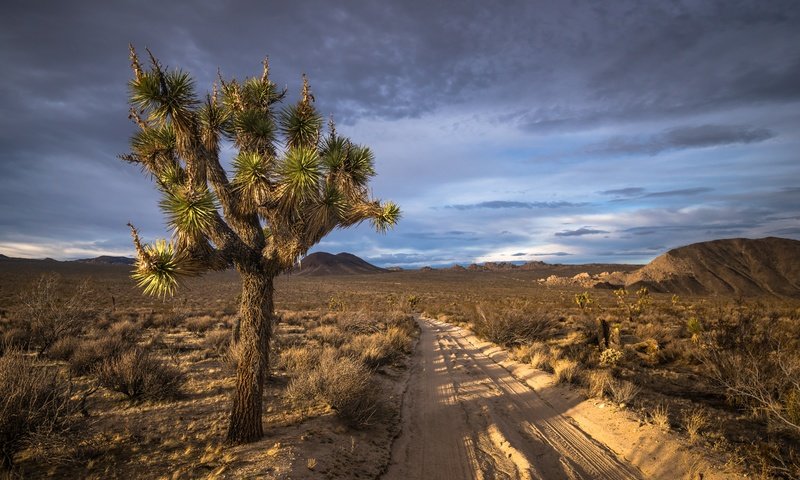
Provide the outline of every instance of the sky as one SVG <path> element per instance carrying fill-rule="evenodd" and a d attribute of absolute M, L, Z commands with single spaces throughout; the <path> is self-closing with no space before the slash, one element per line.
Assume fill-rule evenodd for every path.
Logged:
<path fill-rule="evenodd" d="M 673 247 L 719 238 L 778 236 L 800 240 L 800 2 L 794 1 L 444 1 L 113 1 L 5 1 L 0 22 L 0 253 L 17 257 L 71 259 L 107 255 L 134 255 L 126 222 L 133 221 L 147 241 L 169 235 L 152 182 L 135 167 L 118 160 L 135 129 L 127 117 L 128 44 L 150 48 L 163 64 L 190 72 L 201 92 L 208 91 L 219 70 L 226 79 L 260 75 L 262 58 L 269 55 L 273 81 L 288 88 L 293 102 L 300 88 L 302 72 L 308 74 L 319 112 L 336 118 L 338 132 L 374 149 L 377 174 L 371 185 L 375 197 L 397 201 L 404 212 L 400 224 L 383 236 L 366 225 L 329 234 L 313 251 L 350 252 L 379 265 L 409 268 L 491 261 L 570 263 L 644 263 Z"/>

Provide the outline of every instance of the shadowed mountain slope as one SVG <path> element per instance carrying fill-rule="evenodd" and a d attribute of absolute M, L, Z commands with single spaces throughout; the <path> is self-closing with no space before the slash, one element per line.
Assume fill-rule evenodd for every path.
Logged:
<path fill-rule="evenodd" d="M 625 282 L 629 289 L 645 286 L 654 291 L 687 294 L 712 294 L 754 296 L 766 294 L 800 297 L 800 241 L 773 237 L 760 239 L 726 239 L 697 243 L 671 250 L 655 259 L 644 267 L 630 274 Z"/>
<path fill-rule="evenodd" d="M 346 253 L 340 253 L 335 255 L 324 252 L 318 252 L 308 255 L 302 259 L 300 267 L 293 270 L 291 274 L 298 275 L 343 275 L 358 274 L 379 273 L 386 272 L 387 270 L 377 267 L 352 254 Z"/>

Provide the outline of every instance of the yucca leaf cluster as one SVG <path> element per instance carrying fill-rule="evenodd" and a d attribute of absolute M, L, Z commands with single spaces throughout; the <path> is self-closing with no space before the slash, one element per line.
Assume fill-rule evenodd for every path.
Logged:
<path fill-rule="evenodd" d="M 323 117 L 317 112 L 308 80 L 304 75 L 299 99 L 291 105 L 281 106 L 288 93 L 269 79 L 269 64 L 265 59 L 261 75 L 241 81 L 219 79 L 203 100 L 197 94 L 193 79 L 186 72 L 166 68 L 149 52 L 149 64 L 145 67 L 131 46 L 131 60 L 134 77 L 129 84 L 130 117 L 139 128 L 131 140 L 131 153 L 121 158 L 138 165 L 153 178 L 163 197 L 160 203 L 173 237 L 142 246 L 136 230 L 131 226 L 139 257 L 135 277 L 147 294 L 168 295 L 174 292 L 182 276 L 197 274 L 209 269 L 235 268 L 264 271 L 273 276 L 292 267 L 296 260 L 335 228 L 345 228 L 369 219 L 378 232 L 384 232 L 398 221 L 401 212 L 396 204 L 371 198 L 368 181 L 375 175 L 373 151 L 338 134 L 332 121 L 323 129 Z M 232 172 L 223 168 L 219 158 L 222 142 L 230 142 L 238 151 L 232 162 Z"/>

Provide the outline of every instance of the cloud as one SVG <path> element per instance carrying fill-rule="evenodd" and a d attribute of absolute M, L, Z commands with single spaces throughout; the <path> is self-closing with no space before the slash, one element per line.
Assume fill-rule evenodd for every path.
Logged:
<path fill-rule="evenodd" d="M 589 235 L 610 233 L 605 230 L 595 229 L 587 227 L 583 227 L 576 230 L 567 230 L 555 233 L 554 236 L 565 237 L 573 237 Z"/>
<path fill-rule="evenodd" d="M 637 196 L 643 194 L 645 191 L 645 189 L 640 187 L 629 187 L 625 188 L 606 190 L 598 193 L 605 195 L 624 196 L 622 197 Z"/>
<path fill-rule="evenodd" d="M 656 192 L 650 193 L 643 195 L 643 198 L 654 198 L 675 197 L 679 197 L 692 196 L 710 192 L 714 191 L 714 188 L 702 187 L 698 187 L 694 188 L 688 188 Z"/>
<path fill-rule="evenodd" d="M 777 135 L 768 129 L 743 126 L 712 125 L 678 127 L 665 130 L 660 133 L 642 138 L 632 137 L 614 137 L 602 143 L 588 147 L 586 152 L 597 154 L 644 154 L 655 155 L 669 151 L 732 145 L 737 144 L 746 144 L 762 142 L 773 138 Z"/>
<path fill-rule="evenodd" d="M 541 202 L 500 201 L 485 201 L 472 204 L 461 204 L 445 205 L 445 208 L 460 210 L 487 209 L 548 209 L 571 208 L 581 207 L 587 205 L 587 203 L 578 203 L 563 201 Z"/>

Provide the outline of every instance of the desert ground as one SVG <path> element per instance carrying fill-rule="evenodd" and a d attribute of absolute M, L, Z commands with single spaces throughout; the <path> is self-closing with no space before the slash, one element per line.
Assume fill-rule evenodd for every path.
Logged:
<path fill-rule="evenodd" d="M 143 297 L 129 276 L 129 266 L 47 261 L 5 260 L 0 266 L 0 333 L 4 342 L 0 378 L 5 389 L 32 390 L 48 404 L 24 425 L 14 421 L 12 408 L 26 410 L 6 395 L 1 436 L 7 478 L 544 478 L 548 479 L 639 478 L 798 478 L 798 396 L 795 392 L 800 321 L 800 300 L 784 296 L 681 295 L 583 286 L 579 280 L 605 272 L 608 266 L 542 266 L 531 270 L 423 270 L 341 275 L 283 275 L 276 284 L 276 313 L 263 419 L 265 435 L 260 442 L 238 446 L 223 444 L 237 352 L 230 336 L 237 317 L 238 274 L 227 270 L 189 281 L 172 300 Z M 44 333 L 29 327 L 32 318 L 55 309 L 75 321 L 43 350 Z M 744 380 L 758 374 L 763 388 L 747 390 Z M 742 394 L 756 391 L 764 393 L 763 404 Z"/>

